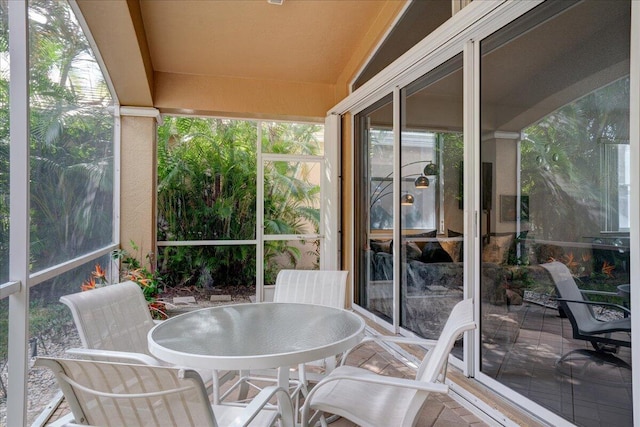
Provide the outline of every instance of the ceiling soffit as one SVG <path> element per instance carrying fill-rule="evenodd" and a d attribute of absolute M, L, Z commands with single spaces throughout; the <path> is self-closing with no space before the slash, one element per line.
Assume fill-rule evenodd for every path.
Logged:
<path fill-rule="evenodd" d="M 107 1 L 77 0 L 77 4 L 97 46 L 121 105 L 142 106 L 153 106 L 153 73 L 152 64 L 144 34 L 143 26 L 136 1 Z"/>
<path fill-rule="evenodd" d="M 144 26 L 154 68 L 158 72 L 180 74 L 221 76 L 252 79 L 334 84 L 350 57 L 387 1 L 375 0 L 287 0 L 280 7 L 261 0 L 251 1 L 219 0 L 215 1 L 165 1 L 141 0 L 140 5 Z"/>
<path fill-rule="evenodd" d="M 267 115 L 324 117 L 327 110 L 347 94 L 343 89 L 361 67 L 405 7 L 407 0 L 287 0 L 280 6 L 268 4 L 266 0 L 218 0 L 214 1 L 190 0 L 112 0 L 108 1 L 76 0 L 103 59 L 121 105 L 148 106 L 169 110 L 229 113 L 238 116 L 263 116 Z M 187 92 L 198 93 L 198 109 L 191 105 Z M 261 88 L 259 92 L 242 90 L 243 86 Z M 206 98 L 215 99 L 215 105 L 207 106 Z M 259 103 L 251 97 L 263 96 Z M 309 95 L 317 99 L 310 103 Z"/>

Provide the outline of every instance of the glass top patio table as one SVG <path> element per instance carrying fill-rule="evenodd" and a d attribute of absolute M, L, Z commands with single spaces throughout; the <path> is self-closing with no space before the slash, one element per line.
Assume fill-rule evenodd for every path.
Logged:
<path fill-rule="evenodd" d="M 628 299 L 630 296 L 630 285 L 628 284 L 622 284 L 624 285 L 619 285 L 617 286 L 618 294 Z"/>
<path fill-rule="evenodd" d="M 179 315 L 164 321 L 148 332 L 148 343 L 150 352 L 160 359 L 174 364 L 199 369 L 242 370 L 287 367 L 336 355 L 351 348 L 363 339 L 365 323 L 360 316 L 346 310 L 317 305 L 290 303 L 252 303 L 206 308 Z"/>

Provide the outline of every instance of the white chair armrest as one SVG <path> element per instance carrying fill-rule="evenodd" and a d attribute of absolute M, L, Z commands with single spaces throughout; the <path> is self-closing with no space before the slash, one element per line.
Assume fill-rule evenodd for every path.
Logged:
<path fill-rule="evenodd" d="M 161 363 L 156 359 L 151 356 L 145 354 L 130 352 L 95 349 L 75 348 L 66 350 L 66 353 L 77 356 L 82 356 L 105 361 L 124 360 L 128 361 L 131 363 L 136 363 L 155 366 L 161 366 Z"/>
<path fill-rule="evenodd" d="M 351 371 L 347 374 L 341 373 L 339 368 L 314 386 L 309 393 L 306 398 L 302 408 L 302 426 L 311 425 L 315 423 L 315 417 L 320 414 L 315 414 L 313 419 L 309 419 L 309 412 L 313 399 L 313 395 L 327 384 L 340 380 L 356 380 L 356 381 L 418 390 L 430 392 L 443 393 L 448 393 L 449 389 L 448 385 L 440 383 L 431 383 L 410 379 L 379 375 L 361 368 L 356 371 Z"/>
<path fill-rule="evenodd" d="M 313 394 L 313 390 L 321 387 L 328 383 L 339 380 L 355 380 L 369 383 L 385 385 L 439 393 L 448 393 L 449 389 L 448 385 L 440 383 L 432 383 L 411 379 L 394 377 L 377 374 L 363 369 L 360 369 L 355 372 L 351 372 L 348 374 L 343 374 L 337 371 L 325 378 L 310 391 L 309 398 Z"/>
<path fill-rule="evenodd" d="M 253 419 L 269 402 L 273 397 L 277 395 L 278 404 L 282 419 L 282 425 L 293 425 L 293 408 L 291 400 L 287 391 L 283 387 L 269 386 L 261 390 L 259 394 L 251 400 L 251 402 L 244 409 L 241 415 L 233 421 L 235 422 L 229 427 L 244 426 L 248 425 Z"/>

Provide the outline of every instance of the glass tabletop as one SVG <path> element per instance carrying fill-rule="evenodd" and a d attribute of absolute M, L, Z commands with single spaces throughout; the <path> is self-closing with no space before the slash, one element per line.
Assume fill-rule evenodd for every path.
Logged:
<path fill-rule="evenodd" d="M 630 285 L 628 284 L 622 284 L 624 285 L 618 285 L 617 287 L 619 296 L 620 295 L 629 298 L 630 294 Z"/>
<path fill-rule="evenodd" d="M 156 326 L 149 332 L 149 348 L 152 354 L 168 362 L 196 368 L 233 369 L 251 369 L 270 368 L 308 362 L 337 354 L 350 348 L 363 338 L 364 321 L 354 313 L 344 310 L 318 305 L 286 303 L 260 303 L 221 306 L 202 309 L 180 315 L 167 320 Z"/>

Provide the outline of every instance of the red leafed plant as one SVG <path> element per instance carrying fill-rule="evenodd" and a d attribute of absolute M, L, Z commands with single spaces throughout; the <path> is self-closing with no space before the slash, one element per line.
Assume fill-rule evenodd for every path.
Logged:
<path fill-rule="evenodd" d="M 160 278 L 152 271 L 140 264 L 139 260 L 132 256 L 125 250 L 120 249 L 112 252 L 112 259 L 120 261 L 120 281 L 132 281 L 138 284 L 142 290 L 149 307 L 152 317 L 156 319 L 165 319 L 167 316 L 164 303 L 157 301 L 159 290 Z M 99 287 L 109 285 L 105 270 L 98 264 L 96 264 L 90 278 L 82 283 L 81 290 L 86 291 Z M 131 246 L 136 250 L 138 249 L 134 242 L 130 242 Z M 151 261 L 153 256 L 151 254 L 146 257 Z"/>

